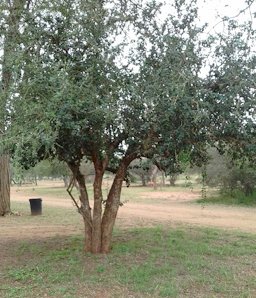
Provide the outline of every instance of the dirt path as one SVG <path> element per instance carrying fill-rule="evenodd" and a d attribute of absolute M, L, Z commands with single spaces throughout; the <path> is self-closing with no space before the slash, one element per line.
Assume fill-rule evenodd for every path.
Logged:
<path fill-rule="evenodd" d="M 256 215 L 255 210 L 251 210 L 247 208 L 239 208 L 211 206 L 201 207 L 202 206 L 187 205 L 180 203 L 173 203 L 168 206 L 159 206 L 144 204 L 135 204 L 129 203 L 125 208 L 121 208 L 119 216 L 124 217 L 137 217 L 161 221 L 179 222 L 183 223 L 192 224 L 203 226 L 207 226 L 218 227 L 256 233 Z"/>
<path fill-rule="evenodd" d="M 256 208 L 236 207 L 232 207 L 213 205 L 206 205 L 194 204 L 193 202 L 200 194 L 189 191 L 185 192 L 170 192 L 158 191 L 160 192 L 149 193 L 145 192 L 140 194 L 141 198 L 152 198 L 156 200 L 156 203 L 148 203 L 140 202 L 136 203 L 132 202 L 127 202 L 124 206 L 120 208 L 118 218 L 124 220 L 129 226 L 129 221 L 132 223 L 135 219 L 148 222 L 161 222 L 184 223 L 204 226 L 221 227 L 227 229 L 233 229 L 248 232 L 256 233 Z M 42 203 L 49 206 L 57 206 L 70 208 L 74 208 L 71 201 L 67 199 L 59 199 L 45 196 Z M 21 193 L 13 193 L 13 201 L 27 201 L 22 195 Z"/>

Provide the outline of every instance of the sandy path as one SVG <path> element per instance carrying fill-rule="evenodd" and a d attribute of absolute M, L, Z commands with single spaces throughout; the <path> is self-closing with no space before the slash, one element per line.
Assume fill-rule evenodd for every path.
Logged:
<path fill-rule="evenodd" d="M 256 233 L 256 208 L 236 207 L 232 207 L 213 205 L 202 206 L 199 204 L 194 204 L 191 202 L 198 197 L 198 193 L 193 193 L 189 191 L 185 192 L 171 192 L 158 191 L 160 192 L 148 193 L 141 193 L 141 197 L 144 198 L 148 197 L 156 199 L 156 203 L 141 203 L 127 202 L 119 211 L 118 217 L 125 220 L 125 222 L 133 221 L 133 219 L 137 219 L 156 222 L 179 222 L 190 224 L 217 227 L 221 227 L 227 229 L 233 229 L 248 232 Z M 70 208 L 74 208 L 71 201 L 67 199 L 57 199 L 53 197 L 43 197 L 43 204 L 51 206 L 57 206 Z M 19 193 L 13 193 L 12 201 L 28 201 Z M 157 198 L 161 198 L 161 201 L 157 202 Z"/>
<path fill-rule="evenodd" d="M 220 227 L 248 232 L 256 233 L 256 212 L 247 208 L 239 208 L 212 206 L 202 207 L 199 205 L 195 206 L 191 204 L 187 205 L 180 203 L 172 203 L 168 206 L 163 206 L 136 204 L 128 203 L 125 207 L 120 210 L 119 216 L 124 217 L 137 217 L 162 221 L 179 222 L 191 224 L 216 227 Z"/>

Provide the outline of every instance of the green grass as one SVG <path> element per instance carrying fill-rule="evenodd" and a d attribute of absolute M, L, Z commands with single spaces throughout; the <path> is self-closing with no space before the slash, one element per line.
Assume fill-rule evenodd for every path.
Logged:
<path fill-rule="evenodd" d="M 227 194 L 219 194 L 216 196 L 211 196 L 205 199 L 201 199 L 197 200 L 198 203 L 211 204 L 218 204 L 229 205 L 251 207 L 256 207 L 256 192 L 249 196 L 245 196 L 245 194 L 241 192 L 237 191 L 232 194 L 233 195 Z"/>
<path fill-rule="evenodd" d="M 221 230 L 206 228 L 202 229 L 185 227 L 179 228 L 164 228 L 160 226 L 153 228 L 143 228 L 123 229 L 115 230 L 112 251 L 109 255 L 85 255 L 82 251 L 83 241 L 82 237 L 75 236 L 69 237 L 59 237 L 37 242 L 23 242 L 12 247 L 10 254 L 20 260 L 18 265 L 11 265 L 5 268 L 0 293 L 1 297 L 23 298 L 37 297 L 148 297 L 256 297 L 256 272 L 255 235 L 236 233 L 228 233 Z"/>

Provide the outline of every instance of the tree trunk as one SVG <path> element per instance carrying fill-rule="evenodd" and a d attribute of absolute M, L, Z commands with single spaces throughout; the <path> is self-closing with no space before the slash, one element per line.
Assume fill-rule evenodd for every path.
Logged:
<path fill-rule="evenodd" d="M 162 172 L 162 186 L 165 186 L 165 174 L 162 170 L 161 174 Z"/>
<path fill-rule="evenodd" d="M 91 208 L 89 203 L 89 199 L 84 177 L 81 173 L 79 167 L 79 165 L 68 163 L 69 166 L 78 184 L 79 188 L 80 197 L 79 197 L 81 205 L 80 207 L 76 204 L 79 212 L 82 216 L 84 221 L 85 237 L 85 249 L 84 247 L 85 252 L 92 252 L 92 223 Z"/>
<path fill-rule="evenodd" d="M 9 163 L 9 159 L 8 155 L 1 155 L 0 158 L 0 216 L 3 216 L 11 212 L 10 205 L 10 182 Z"/>
<path fill-rule="evenodd" d="M 146 186 L 146 176 L 147 175 L 143 174 L 141 175 L 142 185 L 142 186 Z"/>
<path fill-rule="evenodd" d="M 103 173 L 101 170 L 95 169 L 95 176 L 93 188 L 94 188 L 94 205 L 93 210 L 92 231 L 92 252 L 95 253 L 100 253 L 101 251 L 101 246 L 102 242 L 101 235 L 102 231 L 101 230 L 102 210 L 102 202 L 103 198 L 102 193 L 102 187 Z"/>
<path fill-rule="evenodd" d="M 106 203 L 105 210 L 103 215 L 101 227 L 102 227 L 102 245 L 101 252 L 104 253 L 108 253 L 111 249 L 111 242 L 113 229 L 116 218 L 120 203 L 120 199 L 122 187 L 122 185 L 126 172 L 127 168 L 127 164 L 123 163 L 122 163 L 119 168 L 117 172 L 110 190 L 108 196 Z"/>
<path fill-rule="evenodd" d="M 104 213 L 102 217 L 102 201 L 103 203 L 102 187 L 103 177 L 107 162 L 108 161 L 102 162 L 98 160 L 94 161 L 95 170 L 94 189 L 94 198 L 93 215 L 92 217 L 84 176 L 80 170 L 79 165 L 75 164 L 68 164 L 79 185 L 81 207 L 79 206 L 72 196 L 71 196 L 80 214 L 83 216 L 85 229 L 85 251 L 93 253 L 108 253 L 111 248 L 111 242 L 113 229 L 120 203 L 120 198 L 122 186 L 126 173 L 128 165 L 134 158 L 132 154 L 131 158 L 127 158 L 122 161 L 118 169 L 111 187 L 107 197 Z"/>
<path fill-rule="evenodd" d="M 68 176 L 63 175 L 62 178 L 64 183 L 64 187 L 67 188 L 69 185 L 70 181 L 70 177 Z"/>
<path fill-rule="evenodd" d="M 154 165 L 152 169 L 151 179 L 153 183 L 154 190 L 158 189 L 157 188 L 157 176 L 158 170 L 157 166 Z"/>
<path fill-rule="evenodd" d="M 170 180 L 170 186 L 175 186 L 175 183 L 177 179 L 177 174 L 171 174 L 170 177 L 169 182 Z"/>

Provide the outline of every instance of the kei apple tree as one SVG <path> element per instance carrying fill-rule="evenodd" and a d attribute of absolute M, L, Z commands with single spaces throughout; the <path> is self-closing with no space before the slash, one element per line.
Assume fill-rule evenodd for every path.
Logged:
<path fill-rule="evenodd" d="M 207 50 L 217 42 L 213 39 L 205 40 L 202 35 L 204 28 L 198 27 L 196 1 L 175 1 L 170 15 L 164 18 L 162 5 L 155 1 L 130 1 L 76 0 L 72 2 L 41 0 L 24 17 L 20 48 L 19 71 L 11 109 L 10 127 L 7 145 L 12 148 L 14 157 L 25 167 L 29 167 L 46 158 L 57 158 L 67 164 L 79 186 L 79 199 L 72 197 L 83 219 L 85 234 L 85 251 L 95 253 L 108 253 L 111 248 L 111 236 L 119 207 L 123 181 L 126 180 L 128 167 L 133 160 L 146 157 L 166 171 L 172 172 L 177 170 L 181 161 L 188 160 L 199 165 L 207 159 L 206 149 L 209 144 L 223 148 L 226 140 L 235 143 L 242 140 L 247 124 L 243 125 L 248 110 L 244 106 L 244 99 L 239 95 L 240 89 L 233 88 L 226 69 L 217 64 L 212 66 L 208 77 L 202 76 Z M 83 173 L 80 169 L 80 164 L 85 158 L 94 164 L 95 176 L 93 187 L 93 203 L 91 207 Z M 217 60 L 221 61 L 220 56 L 237 72 L 246 64 L 249 72 L 250 65 L 248 60 L 238 51 L 231 62 L 224 59 L 225 53 L 215 46 Z M 103 197 L 102 186 L 105 171 L 114 172 L 114 179 L 107 196 Z M 242 77 L 238 77 L 249 102 L 254 91 L 245 79 L 246 70 Z M 212 71 L 218 67 L 219 73 Z"/>

